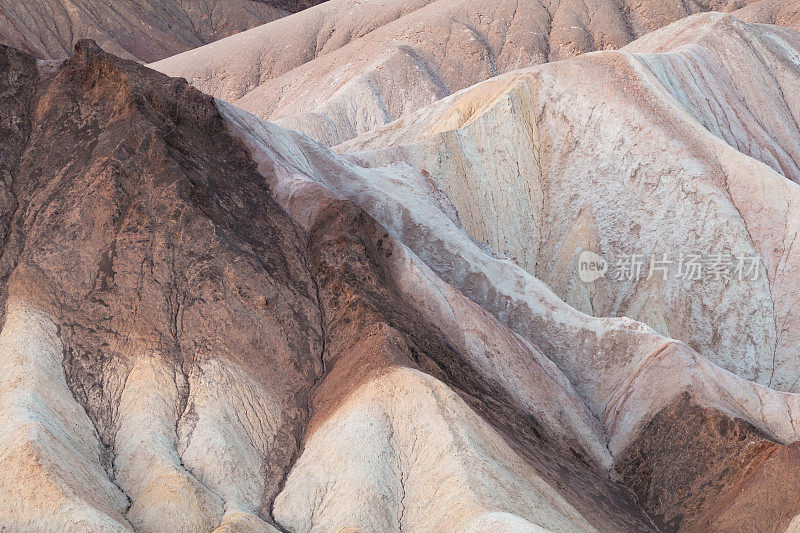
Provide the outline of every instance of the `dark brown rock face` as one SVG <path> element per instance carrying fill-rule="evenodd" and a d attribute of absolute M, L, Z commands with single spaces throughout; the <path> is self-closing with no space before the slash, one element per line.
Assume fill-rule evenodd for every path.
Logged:
<path fill-rule="evenodd" d="M 321 3 L 326 0 L 255 0 L 254 1 L 269 5 L 276 8 L 284 10 L 290 13 L 294 13 L 308 8 Z"/>
<path fill-rule="evenodd" d="M 722 491 L 692 523 L 685 530 L 699 533 L 709 531 L 754 533 L 768 531 L 780 532 L 786 530 L 800 509 L 800 480 L 796 474 L 800 465 L 800 447 L 797 442 L 789 445 L 778 447 L 764 461 L 748 470 L 747 475 Z"/>
<path fill-rule="evenodd" d="M 304 244 L 295 225 L 274 202 L 244 147 L 227 133 L 212 99 L 185 84 L 102 52 L 94 43 L 81 41 L 74 55 L 52 79 L 40 80 L 33 60 L 3 46 L 0 60 L 2 107 L 3 236 L 2 278 L 11 280 L 1 288 L 3 297 L 19 297 L 57 317 L 64 346 L 64 365 L 69 385 L 107 445 L 114 443 L 116 406 L 133 359 L 143 353 L 156 353 L 188 375 L 209 359 L 221 358 L 244 371 L 281 398 L 284 415 L 270 461 L 267 486 L 275 489 L 293 452 L 306 415 L 305 397 L 320 370 L 321 333 L 315 286 L 304 256 Z M 192 413 L 184 390 L 182 402 L 186 417 Z"/>
<path fill-rule="evenodd" d="M 30 133 L 29 117 L 39 79 L 35 60 L 29 56 L 8 47 L 1 47 L 0 52 L 0 237 L 5 251 L 10 236 L 12 219 L 19 206 L 14 189 L 14 176 L 21 156 Z M 0 279 L 5 283 L 14 265 L 14 261 L 10 259 L 3 253 L 0 265 Z"/>
<path fill-rule="evenodd" d="M 617 468 L 626 484 L 633 489 L 642 505 L 662 531 L 783 531 L 800 509 L 800 501 L 795 488 L 798 483 L 792 472 L 796 470 L 799 458 L 796 445 L 784 446 L 767 439 L 753 426 L 739 419 L 734 419 L 718 411 L 698 406 L 687 392 L 649 422 L 636 441 L 627 450 Z"/>

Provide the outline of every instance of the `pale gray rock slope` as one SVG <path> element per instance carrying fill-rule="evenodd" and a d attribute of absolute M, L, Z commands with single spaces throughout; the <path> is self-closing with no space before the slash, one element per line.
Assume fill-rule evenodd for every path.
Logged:
<path fill-rule="evenodd" d="M 408 369 L 398 369 L 371 381 L 352 393 L 348 399 L 307 441 L 303 453 L 290 474 L 285 488 L 276 501 L 276 519 L 292 531 L 334 531 L 349 527 L 359 531 L 425 530 L 430 531 L 592 531 L 593 526 L 532 468 L 452 390 L 428 375 Z M 499 508 L 506 515 L 491 525 L 485 523 Z"/>
<path fill-rule="evenodd" d="M 91 422 L 68 388 L 62 366 L 63 351 L 55 323 L 47 315 L 27 307 L 24 302 L 10 301 L 6 305 L 4 326 L 0 335 L 0 418 L 3 427 L 0 435 L 1 465 L 3 481 L 0 487 L 0 519 L 3 529 L 20 530 L 58 530 L 65 527 L 86 531 L 125 531 L 131 528 L 124 516 L 128 501 L 121 490 L 111 482 L 101 464 L 102 445 Z"/>
<path fill-rule="evenodd" d="M 374 168 L 349 158 L 335 158 L 326 148 L 222 103 L 223 113 L 252 150 L 280 203 L 305 225 L 319 217 L 310 199 L 332 195 L 345 198 L 366 210 L 403 244 L 392 250 L 401 266 L 396 271 L 420 309 L 453 308 L 453 304 L 436 301 L 447 295 L 444 282 L 476 302 L 556 364 L 603 428 L 602 440 L 611 456 L 599 463 L 614 466 L 658 413 L 687 393 L 701 406 L 747 422 L 779 442 L 795 442 L 799 431 L 794 421 L 800 412 L 800 397 L 749 382 L 715 365 L 684 344 L 662 336 L 644 324 L 627 319 L 592 318 L 565 304 L 540 281 L 508 260 L 497 259 L 473 242 L 441 205 L 441 197 L 425 176 L 407 166 Z M 511 531 L 527 522 L 553 530 L 580 531 L 586 519 L 593 527 L 608 528 L 572 500 L 569 508 L 520 467 L 511 479 L 499 464 L 487 463 L 488 458 L 509 457 L 500 464 L 514 460 L 498 444 L 490 445 L 483 431 L 455 404 L 440 399 L 435 410 L 423 407 L 432 387 L 412 374 L 393 374 L 389 384 L 377 379 L 349 394 L 348 401 L 318 424 L 313 421 L 304 449 L 275 504 L 275 515 L 296 531 L 327 530 L 334 524 L 345 524 L 356 529 L 398 529 L 400 523 L 412 529 L 462 530 L 464 513 L 474 517 L 475 524 L 497 520 Z M 483 473 L 477 487 L 457 487 L 451 468 Z M 444 436 L 434 428 L 448 411 L 451 430 L 462 436 Z M 460 462 L 450 463 L 442 460 L 452 454 L 439 451 L 453 438 Z M 506 516 L 490 517 L 486 511 L 502 504 Z M 413 417 L 405 412 L 407 401 L 418 407 Z M 454 507 L 461 510 L 446 521 L 446 510 Z M 479 450 L 488 444 L 494 451 L 488 456 Z M 427 478 L 415 469 L 418 464 L 430 474 Z M 564 425 L 577 431 L 580 426 L 570 422 Z M 445 478 L 450 480 L 445 487 L 436 489 Z M 349 475 L 360 464 L 358 477 Z"/>
<path fill-rule="evenodd" d="M 89 0 L 1 0 L 0 5 L 0 42 L 26 51 L 42 59 L 63 59 L 69 56 L 74 45 L 79 39 L 88 38 L 95 40 L 104 49 L 121 57 L 146 61 L 155 61 L 277 19 L 309 5 L 301 2 L 246 0 L 116 0 L 112 2 Z"/>
<path fill-rule="evenodd" d="M 469 89 L 337 148 L 372 166 L 401 165 L 423 173 L 445 190 L 469 234 L 537 276 L 573 307 L 594 316 L 627 316 L 648 324 L 661 333 L 683 341 L 733 373 L 782 390 L 796 390 L 800 373 L 797 348 L 798 250 L 796 244 L 799 196 L 798 169 L 800 98 L 794 89 L 800 80 L 797 62 L 800 34 L 774 26 L 748 25 L 729 15 L 709 14 L 691 17 L 641 39 L 619 52 L 605 52 L 502 76 Z M 666 253 L 674 260 L 681 254 L 732 254 L 762 257 L 758 280 L 677 278 L 674 264 L 666 281 L 658 273 L 647 281 L 649 257 Z M 634 280 L 601 279 L 589 284 L 578 279 L 577 258 L 584 249 L 600 253 L 612 263 L 631 254 L 642 254 L 644 275 Z"/>
<path fill-rule="evenodd" d="M 714 9 L 729 11 L 741 6 L 743 2 L 708 1 L 692 2 L 669 1 L 617 2 L 572 0 L 520 2 L 513 0 L 406 0 L 399 2 L 384 0 L 333 0 L 304 12 L 150 65 L 168 75 L 184 77 L 201 90 L 262 117 L 305 133 L 331 146 L 398 118 L 443 97 L 478 82 L 515 69 L 566 58 L 591 51 L 620 48 L 640 36 L 693 13 Z"/>

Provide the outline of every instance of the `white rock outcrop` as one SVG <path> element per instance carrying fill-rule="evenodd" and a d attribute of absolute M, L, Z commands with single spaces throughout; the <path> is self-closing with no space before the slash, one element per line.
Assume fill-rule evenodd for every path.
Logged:
<path fill-rule="evenodd" d="M 92 423 L 67 387 L 62 366 L 62 348 L 55 324 L 51 318 L 20 300 L 8 301 L 0 341 L 0 478 L 0 523 L 3 529 L 12 531 L 55 530 L 80 532 L 131 531 L 131 526 L 124 516 L 128 503 L 126 496 L 110 479 L 101 462 L 101 456 L 105 453 Z"/>
<path fill-rule="evenodd" d="M 433 531 L 475 531 L 471 527 L 486 528 L 494 521 L 507 527 L 531 520 L 529 531 L 593 531 L 592 527 L 554 490 L 504 442 L 498 433 L 479 417 L 449 388 L 426 374 L 408 369 L 394 369 L 351 393 L 344 404 L 307 438 L 304 451 L 289 475 L 285 489 L 275 501 L 275 514 L 278 521 L 291 531 L 331 531 L 351 528 L 355 531 L 394 531 L 407 529 Z M 507 516 L 487 516 L 500 510 Z"/>
<path fill-rule="evenodd" d="M 182 373 L 169 366 L 159 354 L 140 356 L 126 379 L 118 410 L 118 428 L 115 439 L 115 470 L 119 484 L 130 498 L 131 504 L 126 517 L 137 530 L 157 532 L 166 528 L 176 531 L 210 530 L 220 523 L 223 512 L 223 502 L 185 468 L 177 451 L 178 440 L 176 430 L 180 415 L 180 399 L 183 389 L 188 386 Z"/>
<path fill-rule="evenodd" d="M 798 84 L 800 74 L 791 64 L 800 46 L 797 34 L 779 28 L 747 25 L 730 16 L 711 14 L 691 17 L 638 41 L 621 52 L 605 52 L 511 74 L 483 83 L 337 148 L 371 167 L 411 167 L 433 180 L 447 193 L 468 233 L 546 282 L 561 298 L 580 311 L 597 316 L 626 316 L 646 323 L 662 334 L 685 342 L 706 357 L 745 378 L 783 390 L 797 390 L 800 373 L 796 348 L 798 251 L 795 246 L 800 195 L 794 165 L 799 136 L 800 101 L 795 91 L 780 91 L 781 83 Z M 760 256 L 761 263 L 754 275 L 708 276 L 677 276 L 680 255 L 703 255 L 706 262 L 723 253 L 729 261 Z M 642 263 L 641 275 L 615 281 L 614 274 L 587 284 L 578 277 L 577 260 L 584 249 L 596 252 L 613 264 L 636 255 Z M 760 72 L 775 79 L 779 97 L 759 98 L 757 83 L 745 84 L 737 73 L 742 70 Z M 672 269 L 665 280 L 657 271 L 647 279 L 649 262 L 668 254 Z"/>

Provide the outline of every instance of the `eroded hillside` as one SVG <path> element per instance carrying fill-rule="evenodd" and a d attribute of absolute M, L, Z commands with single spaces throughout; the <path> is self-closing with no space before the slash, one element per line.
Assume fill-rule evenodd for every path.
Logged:
<path fill-rule="evenodd" d="M 448 189 L 443 166 L 421 168 L 394 159 L 414 155 L 410 148 L 389 148 L 345 157 L 301 134 L 269 123 L 165 76 L 103 52 L 84 40 L 57 70 L 7 47 L 0 56 L 3 160 L 3 328 L 0 334 L 3 483 L 0 487 L 0 522 L 9 529 L 324 531 L 332 530 L 611 531 L 693 530 L 745 521 L 758 529 L 783 530 L 800 511 L 789 479 L 775 477 L 795 467 L 800 399 L 726 372 L 693 349 L 629 318 L 594 318 L 565 303 L 531 272 L 477 244 L 467 232 L 475 221 L 462 218 L 458 195 Z M 531 111 L 540 95 L 556 89 L 563 64 L 500 78 L 469 124 L 508 108 L 512 117 L 549 116 Z M 574 76 L 591 69 L 637 73 L 655 88 L 657 80 L 632 51 L 575 60 Z M 428 123 L 427 143 L 448 132 L 437 126 L 453 104 L 488 92 L 480 86 L 413 116 Z M 761 176 L 787 197 L 797 185 L 759 161 L 747 177 Z M 404 135 L 396 124 L 369 139 Z M 714 132 L 697 127 L 721 146 L 734 149 Z M 784 218 L 761 210 L 762 224 Z M 509 109 L 506 99 L 529 104 Z M 695 487 L 684 496 L 674 487 Z"/>
<path fill-rule="evenodd" d="M 199 531 L 220 532 L 434 531 L 459 532 L 793 531 L 800 526 L 796 470 L 800 464 L 799 252 L 796 244 L 800 223 L 800 41 L 796 2 L 475 2 L 471 0 L 334 0 L 152 65 L 154 71 L 133 60 L 199 44 L 307 4 L 243 2 L 238 3 L 65 5 L 63 12 L 50 3 L 0 5 L 0 31 L 12 12 L 24 50 L 0 47 L 0 531 Z M 73 41 L 99 28 L 98 41 L 80 40 L 64 62 L 35 58 L 67 56 Z"/>
<path fill-rule="evenodd" d="M 126 0 L 105 1 L 83 0 L 1 0 L 0 5 L 0 42 L 23 50 L 41 59 L 64 59 L 70 56 L 73 45 L 80 39 L 93 39 L 106 50 L 122 57 L 147 62 L 155 61 L 217 40 L 280 18 L 317 3 L 313 1 L 298 2 L 281 0 L 146 0 L 142 1 Z"/>
<path fill-rule="evenodd" d="M 622 2 L 572 0 L 520 2 L 513 0 L 405 0 L 401 2 L 380 1 L 332 0 L 300 14 L 150 65 L 157 70 L 184 78 L 203 91 L 234 104 L 258 116 L 302 132 L 326 144 L 335 145 L 398 118 L 471 85 L 506 72 L 599 50 L 618 49 L 643 35 L 692 14 L 711 10 L 733 11 L 747 2 L 707 1 L 694 2 L 666 1 Z M 752 14 L 788 22 L 796 19 L 779 0 L 752 10 Z"/>

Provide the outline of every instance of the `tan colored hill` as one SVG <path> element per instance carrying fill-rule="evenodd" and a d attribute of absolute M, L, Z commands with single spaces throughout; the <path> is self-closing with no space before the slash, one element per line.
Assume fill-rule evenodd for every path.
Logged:
<path fill-rule="evenodd" d="M 3 317 L 0 335 L 0 455 L 0 525 L 11 530 L 151 531 L 270 530 L 269 522 L 291 531 L 336 527 L 375 528 L 490 529 L 512 524 L 556 530 L 648 530 L 648 522 L 629 491 L 606 474 L 611 462 L 602 428 L 560 370 L 535 347 L 437 277 L 366 212 L 304 176 L 292 191 L 306 198 L 294 208 L 270 191 L 284 190 L 270 166 L 306 164 L 317 148 L 281 129 L 273 147 L 291 149 L 266 159 L 243 143 L 262 142 L 262 137 L 238 137 L 241 117 L 183 83 L 104 53 L 85 40 L 55 74 L 40 74 L 35 60 L 11 49 L 2 49 L 2 113 L 15 119 L 3 124 Z M 318 162 L 336 167 L 346 163 L 326 149 Z"/>
<path fill-rule="evenodd" d="M 243 0 L 116 0 L 112 2 L 88 0 L 1 0 L 0 5 L 0 42 L 23 50 L 41 59 L 63 59 L 69 56 L 77 40 L 87 38 L 97 41 L 104 49 L 121 57 L 150 62 L 188 50 L 277 19 L 309 6 L 315 2 Z"/>
<path fill-rule="evenodd" d="M 540 278 L 571 306 L 593 316 L 628 316 L 682 341 L 737 375 L 783 390 L 797 391 L 800 368 L 797 337 L 798 265 L 800 250 L 796 247 L 800 170 L 800 96 L 793 89 L 800 81 L 795 52 L 800 48 L 800 34 L 780 27 L 745 24 L 730 15 L 697 15 L 649 35 L 618 52 L 606 52 L 510 74 L 480 84 L 339 147 L 367 165 L 414 168 L 442 187 L 470 234 Z M 726 275 L 677 276 L 681 254 L 702 256 L 709 262 L 718 254 L 762 258 L 757 275 Z M 614 274 L 587 284 L 578 277 L 578 260 L 584 249 L 599 253 L 612 264 L 637 254 L 643 274 L 616 280 Z M 659 269 L 648 279 L 651 258 L 661 259 L 668 253 L 668 277 Z"/>
<path fill-rule="evenodd" d="M 621 2 L 569 0 L 555 2 L 503 0 L 406 0 L 402 2 L 334 0 L 299 14 L 153 64 L 153 68 L 173 76 L 185 77 L 193 86 L 266 119 L 303 132 L 324 143 L 334 145 L 412 112 L 445 96 L 499 74 L 592 51 L 619 48 L 645 34 L 691 14 L 709 10 L 734 10 L 744 2 L 705 1 L 688 3 L 679 1 Z"/>

